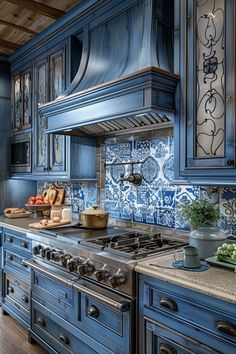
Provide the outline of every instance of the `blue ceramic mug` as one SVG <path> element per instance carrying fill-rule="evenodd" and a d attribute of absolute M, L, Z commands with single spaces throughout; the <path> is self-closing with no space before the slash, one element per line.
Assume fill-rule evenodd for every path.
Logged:
<path fill-rule="evenodd" d="M 199 257 L 197 248 L 192 246 L 186 246 L 179 252 L 177 252 L 183 254 L 182 255 L 183 265 L 186 268 L 197 268 L 201 266 L 200 258 Z M 173 255 L 176 262 L 177 261 L 179 260 L 176 258 L 177 253 Z"/>

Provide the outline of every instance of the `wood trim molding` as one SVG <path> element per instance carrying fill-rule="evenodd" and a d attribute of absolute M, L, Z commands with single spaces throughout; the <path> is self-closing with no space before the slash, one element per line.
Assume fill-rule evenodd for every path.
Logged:
<path fill-rule="evenodd" d="M 14 4 L 20 7 L 28 9 L 34 12 L 34 13 L 38 13 L 44 16 L 53 18 L 55 20 L 59 18 L 65 14 L 65 12 L 60 10 L 32 0 L 6 0 L 6 1 Z"/>

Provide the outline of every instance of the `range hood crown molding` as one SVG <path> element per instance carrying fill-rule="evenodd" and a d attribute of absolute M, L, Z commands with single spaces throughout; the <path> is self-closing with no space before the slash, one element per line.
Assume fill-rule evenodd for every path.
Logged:
<path fill-rule="evenodd" d="M 143 127 L 153 129 L 164 123 L 173 122 L 175 106 L 175 90 L 179 77 L 171 72 L 167 62 L 167 52 L 163 51 L 157 53 L 157 22 L 155 8 L 156 0 L 130 0 L 119 3 L 118 7 L 109 7 L 110 2 L 104 1 L 107 5 L 106 18 L 102 16 L 96 19 L 96 12 L 91 8 L 93 21 L 84 27 L 84 40 L 80 66 L 74 80 L 59 98 L 40 107 L 41 114 L 47 117 L 47 133 L 53 133 L 73 135 L 91 135 L 98 136 Z"/>

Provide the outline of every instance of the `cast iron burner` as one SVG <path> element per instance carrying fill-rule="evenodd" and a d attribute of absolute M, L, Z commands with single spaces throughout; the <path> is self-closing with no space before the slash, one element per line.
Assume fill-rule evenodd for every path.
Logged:
<path fill-rule="evenodd" d="M 149 255 L 165 251 L 185 244 L 181 241 L 164 237 L 159 234 L 153 234 L 151 235 L 136 233 L 129 233 L 124 235 L 120 235 L 103 237 L 96 238 L 81 242 L 88 245 L 91 247 L 97 248 L 107 252 L 121 255 L 131 259 L 136 259 L 143 258 Z"/>

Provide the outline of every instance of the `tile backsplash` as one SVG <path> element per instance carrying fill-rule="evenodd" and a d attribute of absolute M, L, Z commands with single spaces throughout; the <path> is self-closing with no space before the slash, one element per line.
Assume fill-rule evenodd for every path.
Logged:
<path fill-rule="evenodd" d="M 105 169 L 98 168 L 98 175 L 100 175 L 100 182 L 96 183 L 63 183 L 59 182 L 58 184 L 66 189 L 66 203 L 71 203 L 74 216 L 78 218 L 78 213 L 83 210 L 90 207 L 100 201 L 102 207 L 110 212 L 110 218 L 133 223 L 141 223 L 145 225 L 163 226 L 175 229 L 185 230 L 189 230 L 189 226 L 182 218 L 178 209 L 178 203 L 203 198 L 214 204 L 220 211 L 221 217 L 219 221 L 219 226 L 223 229 L 230 233 L 236 234 L 236 188 L 220 187 L 214 187 L 183 185 L 184 186 L 171 184 L 174 178 L 174 144 L 172 135 L 158 138 L 133 140 L 125 142 L 107 143 L 101 147 L 104 157 L 99 156 L 100 166 L 105 162 L 106 166 Z M 134 173 L 140 173 L 142 176 L 142 182 L 140 186 L 136 186 L 128 182 L 120 182 L 121 175 L 128 176 L 131 171 L 130 161 L 135 162 L 134 167 Z M 40 180 L 37 185 L 38 194 L 47 187 L 48 183 Z"/>

